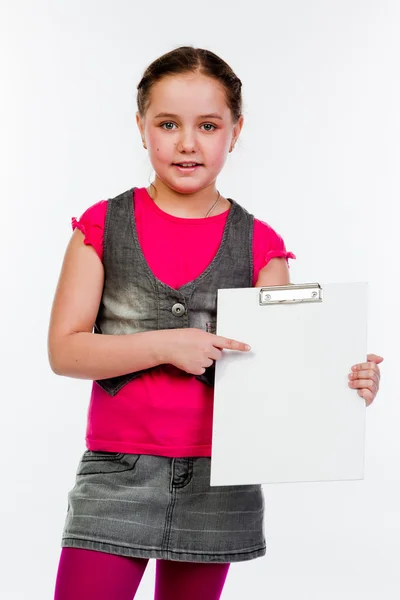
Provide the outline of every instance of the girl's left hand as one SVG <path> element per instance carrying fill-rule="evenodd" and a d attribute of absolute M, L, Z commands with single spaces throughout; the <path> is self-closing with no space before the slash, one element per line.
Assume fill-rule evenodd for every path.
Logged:
<path fill-rule="evenodd" d="M 349 375 L 349 387 L 358 390 L 358 394 L 363 397 L 368 407 L 373 401 L 378 393 L 380 381 L 380 370 L 378 365 L 384 360 L 383 357 L 374 354 L 370 354 L 366 357 L 368 362 L 355 365 L 352 367 L 352 371 Z"/>

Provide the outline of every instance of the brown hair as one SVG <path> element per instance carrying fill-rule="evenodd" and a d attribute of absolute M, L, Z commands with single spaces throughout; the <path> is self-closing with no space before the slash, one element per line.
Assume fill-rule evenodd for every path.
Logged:
<path fill-rule="evenodd" d="M 231 110 L 233 121 L 237 122 L 242 113 L 242 95 L 241 90 L 242 84 L 231 68 L 225 61 L 209 50 L 196 48 L 188 46 L 184 46 L 175 49 L 159 57 L 149 65 L 137 87 L 137 104 L 139 113 L 143 119 L 150 102 L 150 96 L 152 87 L 165 76 L 197 71 L 218 81 L 224 86 L 227 104 Z"/>

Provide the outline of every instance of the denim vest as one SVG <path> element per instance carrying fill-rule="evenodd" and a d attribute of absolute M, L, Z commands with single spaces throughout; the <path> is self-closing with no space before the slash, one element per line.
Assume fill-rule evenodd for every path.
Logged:
<path fill-rule="evenodd" d="M 104 232 L 103 262 L 104 268 L 104 286 L 98 313 L 94 327 L 94 334 L 130 334 L 155 330 L 186 328 L 198 328 L 211 333 L 216 332 L 217 289 L 228 288 L 251 287 L 253 276 L 253 253 L 252 249 L 254 217 L 230 198 L 231 206 L 220 246 L 214 258 L 204 272 L 195 279 L 177 289 L 170 287 L 155 277 L 146 260 L 139 243 L 135 219 L 134 188 L 108 201 Z M 95 381 L 113 397 L 128 383 L 150 369 L 146 369 L 119 376 Z M 214 386 L 215 362 L 204 374 L 195 377 L 209 386 Z"/>

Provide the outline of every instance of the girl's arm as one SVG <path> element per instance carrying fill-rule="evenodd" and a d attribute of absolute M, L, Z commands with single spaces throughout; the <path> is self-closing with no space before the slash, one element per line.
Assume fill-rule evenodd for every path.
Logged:
<path fill-rule="evenodd" d="M 286 285 L 290 284 L 290 277 L 287 262 L 285 258 L 272 258 L 264 268 L 260 270 L 257 281 L 254 287 L 262 287 Z"/>
<path fill-rule="evenodd" d="M 201 375 L 213 361 L 220 358 L 222 349 L 249 351 L 244 343 L 212 334 L 202 330 L 193 328 L 161 330 L 122 335 L 94 334 L 93 328 L 98 312 L 104 285 L 104 271 L 102 262 L 92 246 L 84 244 L 84 235 L 80 230 L 76 229 L 67 248 L 53 304 L 48 337 L 48 350 L 50 366 L 56 374 L 75 378 L 97 380 L 114 377 L 164 364 L 172 364 L 188 373 Z"/>
<path fill-rule="evenodd" d="M 124 335 L 93 334 L 93 329 L 101 299 L 104 282 L 104 270 L 103 265 L 93 247 L 83 243 L 84 236 L 80 230 L 75 229 L 66 251 L 52 309 L 48 337 L 48 353 L 50 366 L 56 374 L 76 378 L 96 380 L 113 377 L 163 364 L 168 358 L 162 355 L 162 349 L 166 346 L 168 331 L 156 331 Z"/>

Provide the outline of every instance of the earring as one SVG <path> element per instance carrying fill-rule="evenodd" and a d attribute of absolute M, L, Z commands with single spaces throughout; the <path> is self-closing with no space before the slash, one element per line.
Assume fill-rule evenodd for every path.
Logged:
<path fill-rule="evenodd" d="M 147 149 L 147 147 L 144 139 L 142 139 L 142 143 L 144 148 Z"/>

